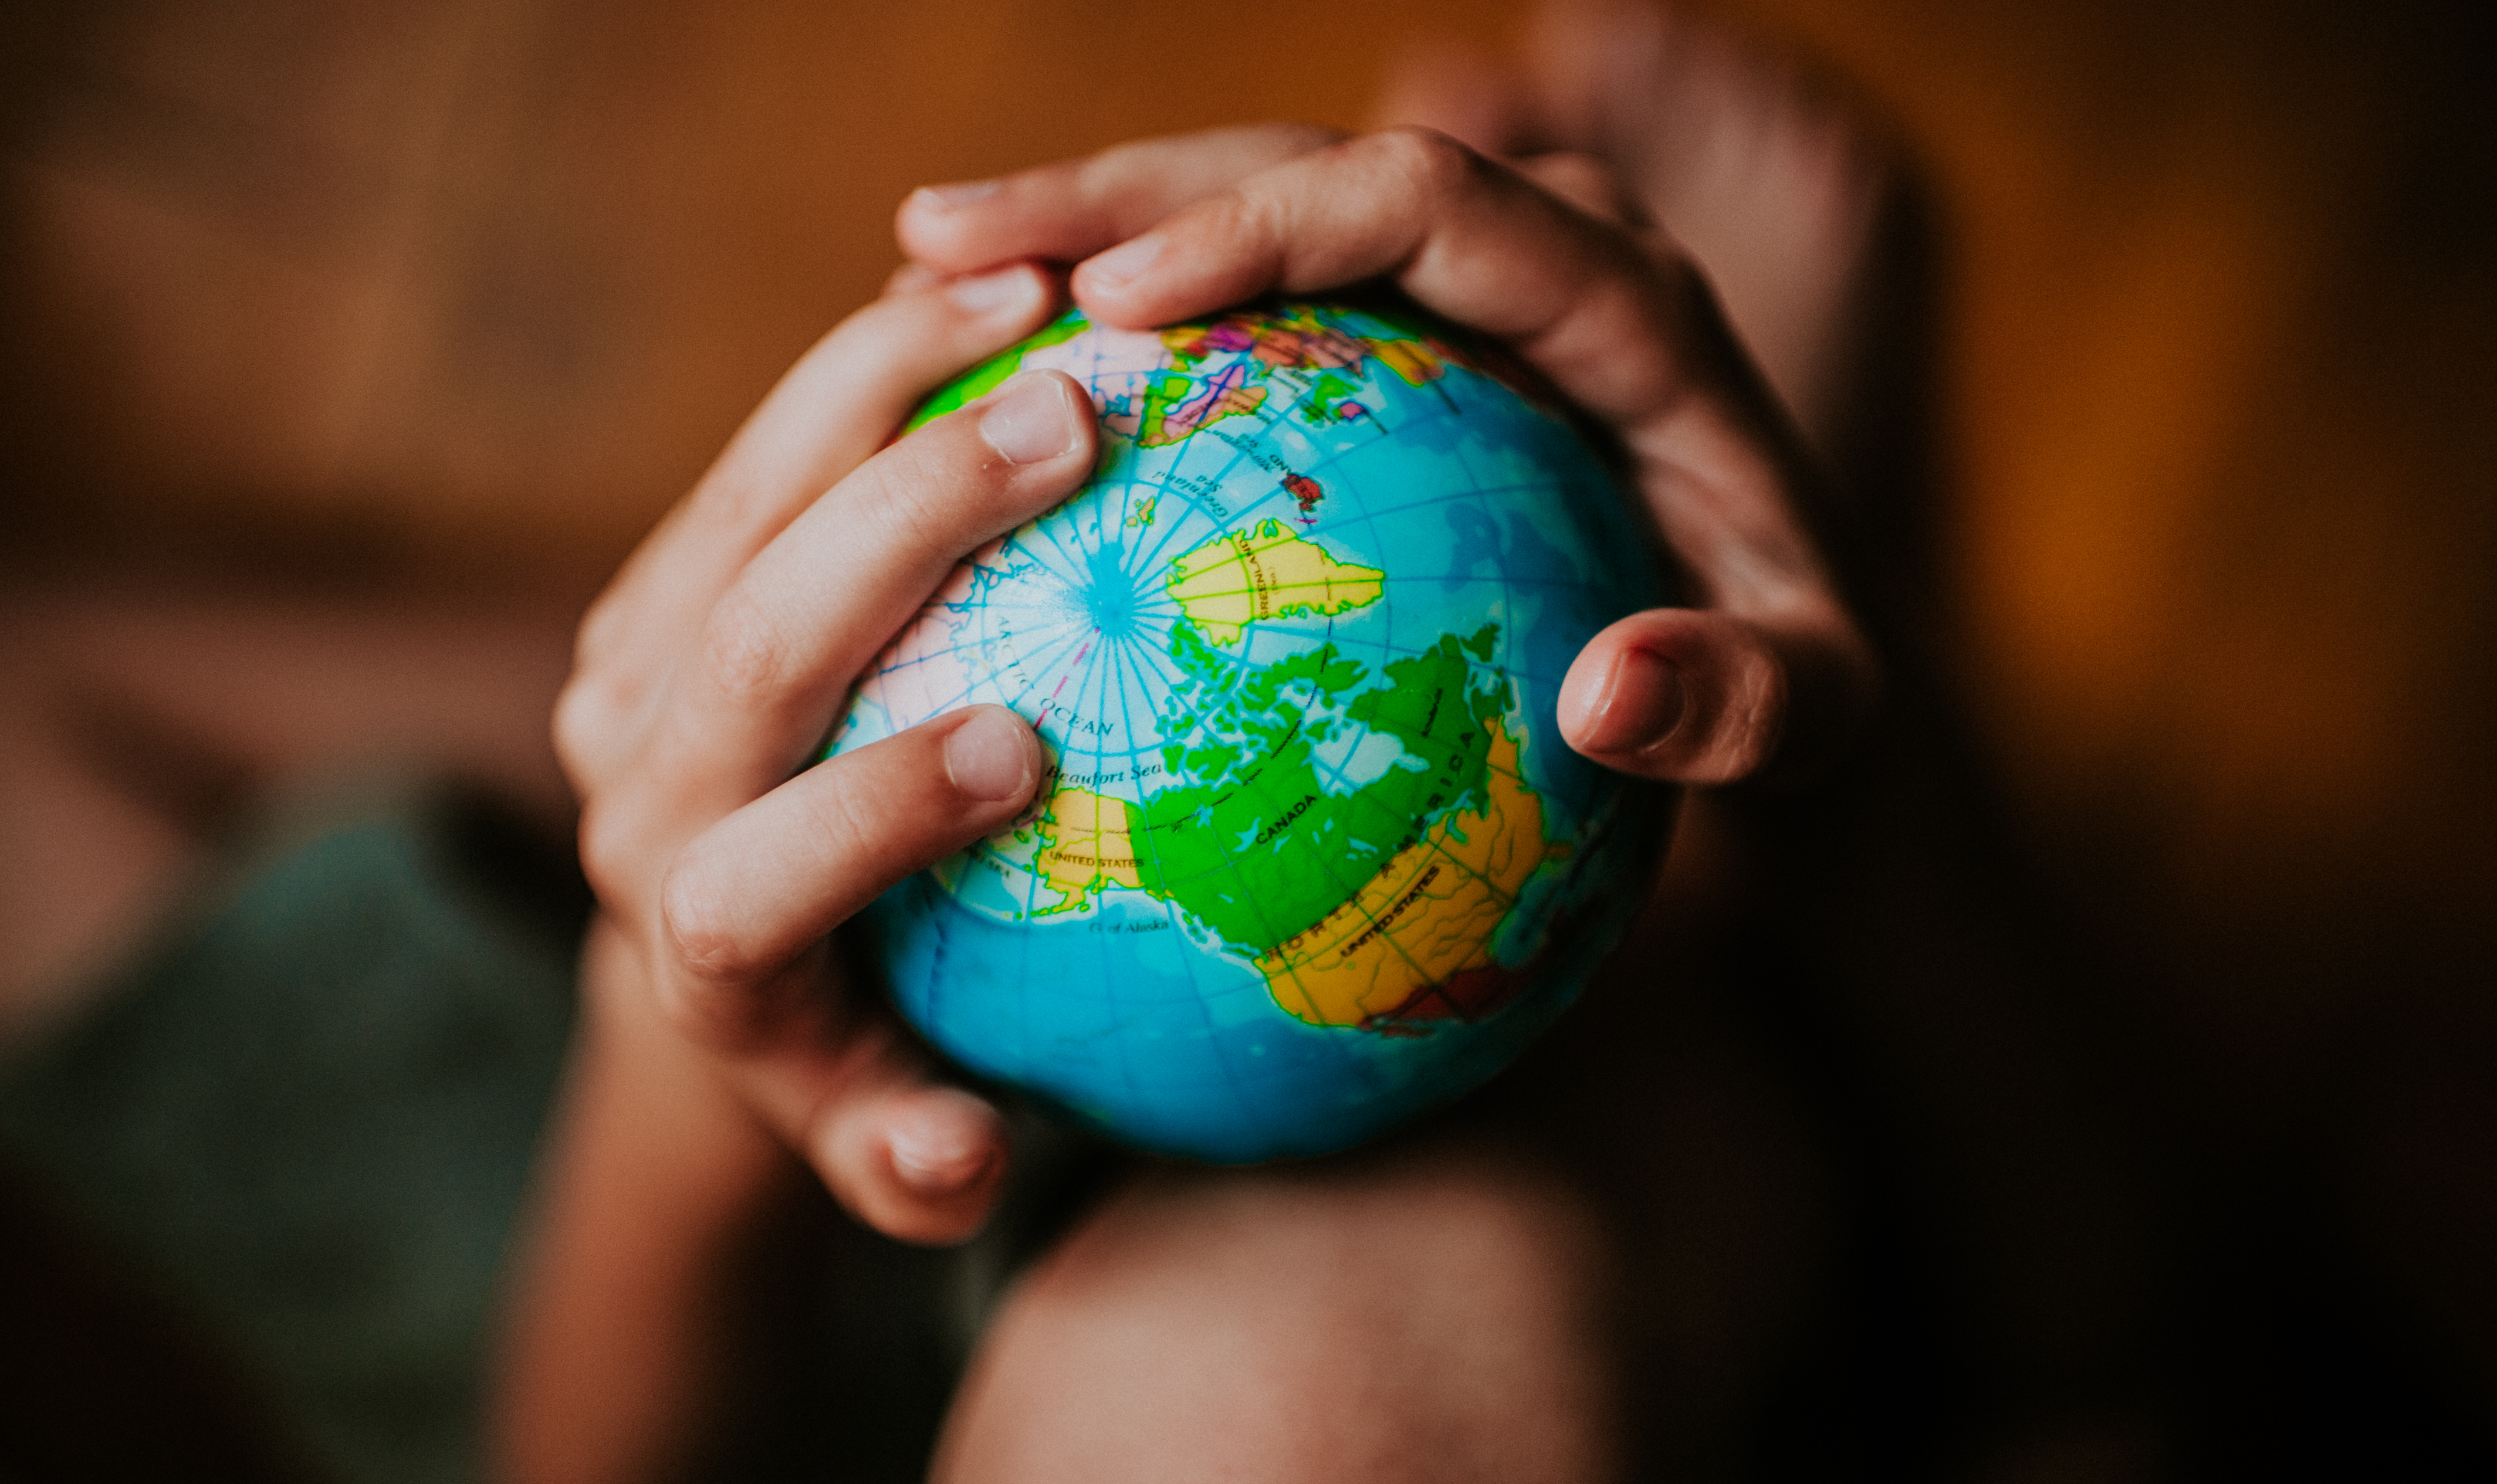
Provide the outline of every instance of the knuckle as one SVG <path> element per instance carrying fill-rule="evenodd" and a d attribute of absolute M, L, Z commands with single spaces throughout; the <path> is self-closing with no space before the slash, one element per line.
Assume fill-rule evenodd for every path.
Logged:
<path fill-rule="evenodd" d="M 1280 150 L 1296 155 L 1326 147 L 1342 142 L 1346 136 L 1343 131 L 1298 121 L 1270 122 L 1258 127 L 1273 138 Z"/>
<path fill-rule="evenodd" d="M 1080 186 L 1094 191 L 1112 187 L 1152 169 L 1159 151 L 1159 141 L 1134 140 L 1120 142 L 1057 168 L 1070 172 Z"/>
<path fill-rule="evenodd" d="M 797 370 L 812 379 L 845 380 L 862 359 L 890 360 L 913 338 L 941 326 L 954 306 L 951 299 L 939 291 L 941 280 L 925 268 L 926 277 L 900 287 L 901 271 L 896 271 L 897 286 L 851 313 L 819 338 L 798 363 Z M 918 265 L 904 264 L 904 270 Z"/>
<path fill-rule="evenodd" d="M 660 891 L 660 921 L 680 963 L 698 985 L 721 987 L 743 985 L 763 971 L 748 950 L 737 905 L 702 871 L 700 861 L 681 858 L 669 870 Z"/>
<path fill-rule="evenodd" d="M 876 790 L 852 786 L 835 786 L 816 790 L 807 800 L 807 826 L 825 845 L 828 854 L 838 859 L 880 859 L 875 847 L 889 835 L 875 803 L 881 796 Z M 839 781 L 840 774 L 828 774 L 829 780 Z"/>
<path fill-rule="evenodd" d="M 901 296 L 921 296 L 932 292 L 941 285 L 942 277 L 926 265 L 916 261 L 906 261 L 889 275 L 876 302 Z"/>
<path fill-rule="evenodd" d="M 680 1033 L 699 1044 L 722 1050 L 736 1050 L 757 1039 L 760 1020 L 749 1001 L 738 990 L 712 979 L 680 971 L 662 977 L 659 1001 L 667 1020 Z"/>
<path fill-rule="evenodd" d="M 1749 778 L 1761 772 L 1775 754 L 1779 729 L 1776 716 L 1753 710 L 1729 721 L 1720 732 L 1708 760 L 1709 781 L 1728 783 Z"/>
<path fill-rule="evenodd" d="M 1760 773 L 1773 760 L 1784 735 L 1787 694 L 1785 669 L 1769 647 L 1748 634 L 1722 656 L 1718 667 L 1720 692 L 1710 710 L 1710 727 L 1696 742 L 1692 781 L 1728 784 Z"/>
<path fill-rule="evenodd" d="M 623 687 L 585 675 L 575 675 L 559 692 L 551 721 L 551 734 L 557 760 L 576 790 L 584 789 L 599 770 L 604 756 L 614 747 L 619 718 L 632 703 L 629 695 L 620 693 Z"/>
<path fill-rule="evenodd" d="M 791 647 L 775 616 L 743 584 L 726 593 L 706 622 L 701 650 L 703 672 L 719 690 L 736 699 L 765 698 L 786 686 L 790 679 Z"/>
<path fill-rule="evenodd" d="M 974 420 L 965 419 L 942 436 L 909 439 L 887 451 L 859 515 L 882 529 L 891 550 L 913 553 L 942 551 L 953 554 L 969 544 L 965 534 L 975 522 L 974 511 L 984 512 L 991 500 L 1008 482 L 1015 468 L 991 450 Z M 934 432 L 945 425 L 939 424 L 922 431 Z"/>
<path fill-rule="evenodd" d="M 577 677 L 560 690 L 551 719 L 551 735 L 557 760 L 567 777 L 578 787 L 589 771 L 596 748 L 593 741 L 603 731 L 599 724 L 604 709 L 590 692 L 584 680 Z"/>
<path fill-rule="evenodd" d="M 1407 180 L 1416 195 L 1426 200 L 1438 200 L 1459 193 L 1479 179 L 1485 164 L 1481 156 L 1458 141 L 1436 130 L 1416 125 L 1393 127 L 1370 138 L 1372 147 L 1393 171 Z"/>
<path fill-rule="evenodd" d="M 1188 227 L 1210 240 L 1269 244 L 1287 238 L 1299 204 L 1258 183 L 1235 186 L 1199 204 L 1189 214 Z"/>
<path fill-rule="evenodd" d="M 821 1004 L 823 956 L 818 950 L 733 973 L 680 963 L 659 980 L 661 1008 L 672 1025 L 695 1041 L 734 1055 L 744 1055 L 791 1045 L 791 1032 Z"/>
<path fill-rule="evenodd" d="M 1235 146 L 1241 164 L 1251 170 L 1287 161 L 1344 143 L 1349 137 L 1343 131 L 1294 120 L 1274 119 L 1215 132 L 1211 137 Z"/>
<path fill-rule="evenodd" d="M 633 843 L 641 832 L 626 810 L 611 801 L 594 801 L 583 809 L 579 826 L 579 851 L 584 874 L 595 897 L 613 910 L 628 902 L 633 885 L 631 864 L 636 855 Z"/>
<path fill-rule="evenodd" d="M 598 665 L 621 646 L 624 631 L 629 625 L 628 609 L 613 586 L 594 600 L 585 613 L 576 632 L 573 652 L 575 668 L 586 670 Z"/>

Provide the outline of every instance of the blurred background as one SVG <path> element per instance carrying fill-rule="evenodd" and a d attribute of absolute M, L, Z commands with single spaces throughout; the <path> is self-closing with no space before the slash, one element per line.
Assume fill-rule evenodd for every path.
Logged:
<path fill-rule="evenodd" d="M 1691 1471 L 1727 1477 L 2493 1476 L 2497 1459 L 2497 79 L 2459 5 L 1729 0 L 1707 8 L 1881 120 L 1914 168 L 1918 250 L 1896 417 L 1919 423 L 1836 516 L 1851 579 L 1898 658 L 1904 712 L 1839 792 L 1844 839 L 1795 822 L 1812 798 L 1760 805 L 1770 902 L 1725 921 L 1787 923 L 1820 957 L 1747 996 L 1734 927 L 1710 951 L 1725 986 L 1691 1033 L 1725 1092 L 1675 1133 L 1723 1193 L 1702 1248 L 1744 1248 L 1747 1219 L 1781 1224 L 1777 1252 L 1691 1298 L 1693 1345 L 1745 1359 L 1692 1364 Z M 1420 47 L 1515 47 L 1533 12 L 1502 0 L 1286 0 L 1182 9 L 1119 0 L 924 0 L 911 6 L 674 0 L 9 0 L 0 17 L 0 1479 L 138 1476 L 160 1448 L 237 1477 L 456 1477 L 405 1407 L 460 1410 L 491 1267 L 562 1033 L 563 871 L 530 867 L 547 910 L 529 926 L 475 928 L 473 885 L 568 828 L 543 724 L 580 607 L 793 358 L 892 269 L 891 209 L 914 184 L 985 175 L 1142 135 L 1279 115 L 1358 127 L 1396 59 Z M 494 1171 L 399 1190 L 395 1223 L 445 1221 L 458 1272 L 340 1269 L 306 1298 L 305 1261 L 382 1237 L 329 1229 L 310 1190 L 279 1256 L 231 1233 L 263 1221 L 225 1180 L 174 1220 L 154 1191 L 203 1159 L 163 1130 L 286 1082 L 296 1054 L 261 1035 L 176 1092 L 175 1048 L 222 1044 L 200 984 L 252 975 L 165 922 L 247 943 L 308 930 L 453 1058 L 401 1069 L 431 1118 L 468 1109 Z M 345 850 L 361 905 L 312 931 L 237 883 L 307 848 Z M 354 911 L 466 925 L 387 974 L 355 954 Z M 445 972 L 543 984 L 529 1004 L 447 1013 L 422 991 Z M 339 996 L 253 983 L 268 1015 L 340 1015 Z M 335 1128 L 320 1167 L 349 1184 L 370 1161 Z M 305 1399 L 349 1373 L 399 1399 Z M 366 1362 L 412 1346 L 437 1358 L 414 1380 Z M 442 1124 L 390 1133 L 426 1169 Z M 252 1295 L 284 1289 L 302 1313 L 285 1330 Z"/>

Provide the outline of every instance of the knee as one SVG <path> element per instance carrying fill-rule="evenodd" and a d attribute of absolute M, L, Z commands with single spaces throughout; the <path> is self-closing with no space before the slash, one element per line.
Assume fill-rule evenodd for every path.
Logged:
<path fill-rule="evenodd" d="M 1604 1251 L 1592 1220 L 1562 1191 L 1498 1160 L 1446 1157 L 1294 1171 L 1157 1176 L 1114 1199 L 1027 1279 L 1003 1309 L 958 1403 L 936 1472 L 949 1482 L 1217 1476 L 1246 1479 L 1596 1479 L 1610 1470 L 1610 1365 L 1593 1303 Z"/>

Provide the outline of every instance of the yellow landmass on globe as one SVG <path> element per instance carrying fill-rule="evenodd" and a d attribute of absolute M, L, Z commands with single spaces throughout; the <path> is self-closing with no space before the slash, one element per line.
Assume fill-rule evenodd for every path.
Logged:
<path fill-rule="evenodd" d="M 1420 992 L 1470 971 L 1493 968 L 1491 938 L 1530 876 L 1545 860 L 1566 855 L 1566 846 L 1545 846 L 1540 800 L 1521 779 L 1516 744 L 1497 718 L 1492 720 L 1485 807 L 1441 820 L 1418 842 L 1399 853 L 1351 899 L 1316 924 L 1255 961 L 1279 1005 L 1313 1026 L 1354 1026 L 1400 1010 Z"/>
<path fill-rule="evenodd" d="M 1127 802 L 1070 787 L 1055 790 L 1034 828 L 1042 844 L 1033 868 L 1060 900 L 1053 905 L 1036 907 L 1033 915 L 1041 916 L 1079 909 L 1098 890 L 1108 886 L 1142 886 L 1133 846 Z"/>
<path fill-rule="evenodd" d="M 1377 601 L 1382 591 L 1383 571 L 1337 561 L 1320 548 L 1289 531 L 1271 518 L 1252 527 L 1220 535 L 1176 559 L 1166 580 L 1167 590 L 1214 644 L 1237 644 L 1246 625 L 1257 619 L 1297 614 L 1335 615 Z"/>
<path fill-rule="evenodd" d="M 1445 373 L 1445 363 L 1431 347 L 1419 341 L 1401 338 L 1371 338 L 1361 342 L 1370 354 L 1394 372 L 1408 385 L 1417 387 Z"/>

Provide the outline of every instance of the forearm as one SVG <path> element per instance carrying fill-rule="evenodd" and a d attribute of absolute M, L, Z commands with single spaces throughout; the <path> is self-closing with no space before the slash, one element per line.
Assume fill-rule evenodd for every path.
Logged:
<path fill-rule="evenodd" d="M 544 1153 L 534 1210 L 515 1255 L 489 1445 L 492 1475 L 521 1484 L 647 1480 L 682 1474 L 737 1410 L 745 1373 L 772 1346 L 759 1342 L 756 1287 L 776 1264 L 761 1261 L 820 1198 L 802 1168 L 736 1100 L 708 1065 L 666 1031 L 648 995 L 623 992 L 635 966 L 621 937 L 602 925 L 585 953 L 584 1013 L 562 1101 Z"/>

